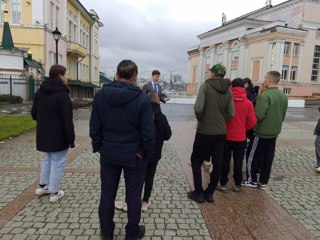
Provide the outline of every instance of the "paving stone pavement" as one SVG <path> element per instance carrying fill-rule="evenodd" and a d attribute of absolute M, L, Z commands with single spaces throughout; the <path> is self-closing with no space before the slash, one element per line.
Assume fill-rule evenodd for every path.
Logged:
<path fill-rule="evenodd" d="M 314 173 L 314 169 L 316 164 L 315 151 L 313 144 L 315 137 L 313 134 L 313 130 L 316 125 L 316 122 L 300 122 L 311 128 L 300 128 L 290 123 L 285 123 L 281 134 L 279 140 L 290 139 L 290 142 L 293 143 L 298 140 L 303 140 L 301 145 L 297 147 L 287 146 L 282 146 L 279 143 L 277 148 L 268 189 L 266 192 L 270 196 L 317 237 L 320 239 L 320 201 L 320 176 Z"/>
<path fill-rule="evenodd" d="M 66 197 L 56 204 L 50 204 L 47 197 L 33 197 L 0 230 L 0 239 L 100 239 L 99 221 L 97 213 L 98 208 L 100 188 L 99 169 L 99 154 L 92 154 L 90 145 L 84 145 L 79 142 L 76 147 L 84 147 L 75 158 L 67 167 L 62 186 L 66 193 Z M 272 198 L 320 240 L 320 201 L 320 177 L 314 173 L 315 157 L 313 142 L 314 138 L 312 129 L 316 122 L 302 122 L 298 123 L 285 123 L 278 144 L 269 187 L 266 194 Z M 142 221 L 146 226 L 147 230 L 145 239 L 211 239 L 205 220 L 198 206 L 186 199 L 186 193 L 190 188 L 174 146 L 169 142 L 164 145 L 163 158 L 159 164 L 156 176 L 154 192 L 151 198 L 151 209 L 147 212 L 142 214 Z M 23 198 L 24 191 L 31 187 L 37 180 L 39 176 L 39 168 L 43 154 L 35 151 L 35 135 L 31 133 L 0 144 L 0 213 L 19 196 Z M 117 239 L 124 239 L 124 227 L 126 223 L 126 213 L 117 210 L 115 214 L 116 229 L 115 234 Z M 88 139 L 88 120 L 83 120 L 79 115 L 75 113 L 75 123 L 76 135 Z M 119 189 L 117 199 L 120 200 L 124 199 L 124 184 L 122 179 Z M 71 150 L 70 154 L 76 152 L 78 148 Z"/>
<path fill-rule="evenodd" d="M 35 197 L 15 216 L 0 230 L 0 239 L 100 239 L 99 219 L 97 215 L 100 190 L 99 165 L 99 155 L 91 152 L 91 147 L 89 146 L 67 167 L 62 186 L 66 193 L 66 197 L 56 204 L 50 204 L 47 196 Z M 211 239 L 210 235 L 198 205 L 186 199 L 186 193 L 189 189 L 189 184 L 182 170 L 181 164 L 173 147 L 168 143 L 164 145 L 163 158 L 159 164 L 155 180 L 154 192 L 151 198 L 151 207 L 149 211 L 142 214 L 141 222 L 145 224 L 147 230 L 145 239 Z M 11 147 L 16 139 L 2 145 L 0 152 L 1 156 L 0 167 L 39 167 L 43 154 L 35 152 L 34 136 L 30 135 L 18 148 Z M 1 172 L 0 179 L 2 192 L 7 194 L 1 194 L 1 204 L 11 201 L 24 190 L 37 180 L 39 173 L 35 172 L 31 174 L 22 172 L 14 173 Z M 124 228 L 127 221 L 126 213 L 117 210 L 115 214 L 116 229 L 115 233 L 116 239 L 124 239 Z M 88 135 L 88 121 L 75 121 L 77 135 Z M 122 180 L 119 189 L 117 199 L 122 200 L 125 194 L 124 181 Z"/>

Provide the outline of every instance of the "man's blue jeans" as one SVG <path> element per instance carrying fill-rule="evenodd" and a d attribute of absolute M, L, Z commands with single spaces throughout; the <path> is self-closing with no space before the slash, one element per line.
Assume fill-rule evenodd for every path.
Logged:
<path fill-rule="evenodd" d="M 59 189 L 64 172 L 68 157 L 68 149 L 63 150 L 63 151 L 47 153 L 42 161 L 40 179 L 40 185 L 49 185 L 49 191 L 52 193 L 56 193 L 60 190 Z"/>

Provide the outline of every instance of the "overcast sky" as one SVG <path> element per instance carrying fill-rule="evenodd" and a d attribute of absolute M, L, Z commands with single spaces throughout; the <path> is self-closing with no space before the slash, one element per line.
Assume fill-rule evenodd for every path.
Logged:
<path fill-rule="evenodd" d="M 79 0 L 88 10 L 93 9 L 97 12 L 104 25 L 101 29 L 100 42 L 100 53 L 101 59 L 100 68 L 110 76 L 116 69 L 117 63 L 123 59 L 131 59 L 138 64 L 140 77 L 149 77 L 150 73 L 153 69 L 159 69 L 163 75 L 169 76 L 169 71 L 175 71 L 174 74 L 181 74 L 186 81 L 188 64 L 187 52 L 190 47 L 197 45 L 200 42 L 196 36 L 221 25 L 221 19 L 223 11 L 227 16 L 228 21 L 241 15 L 265 6 L 266 0 L 225 0 L 221 1 L 207 0 L 112 0 L 105 1 L 97 0 Z M 285 0 L 272 0 L 273 6 Z"/>

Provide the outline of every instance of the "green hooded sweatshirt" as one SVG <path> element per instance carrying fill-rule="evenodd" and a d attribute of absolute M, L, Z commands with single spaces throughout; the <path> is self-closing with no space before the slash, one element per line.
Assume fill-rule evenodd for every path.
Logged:
<path fill-rule="evenodd" d="M 204 135 L 222 135 L 226 134 L 226 120 L 233 118 L 234 114 L 234 107 L 232 95 L 227 82 L 225 79 L 217 77 L 209 79 L 204 83 L 200 87 L 196 101 L 194 107 L 195 115 L 198 121 L 197 132 Z"/>
<path fill-rule="evenodd" d="M 288 100 L 286 96 L 276 87 L 272 87 L 265 90 L 257 99 L 255 107 L 255 113 L 258 120 L 258 123 L 255 129 L 255 136 L 262 138 L 268 139 L 275 138 L 280 134 L 283 122 L 285 118 L 288 105 Z"/>

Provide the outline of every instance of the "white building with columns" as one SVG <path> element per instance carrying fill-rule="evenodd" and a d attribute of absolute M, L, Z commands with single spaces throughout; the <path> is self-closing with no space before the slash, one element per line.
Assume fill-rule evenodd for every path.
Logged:
<path fill-rule="evenodd" d="M 219 63 L 225 64 L 227 70 L 226 77 L 232 79 L 239 77 L 249 77 L 256 86 L 263 82 L 265 73 L 271 70 L 278 70 L 281 74 L 281 79 L 280 86 L 287 95 L 294 96 L 310 96 L 320 94 L 319 60 L 320 58 L 320 13 L 320 0 L 290 0 L 274 6 L 270 5 L 244 15 L 235 19 L 225 22 L 219 27 L 199 35 L 200 44 L 188 50 L 189 60 L 189 83 L 187 89 L 189 93 L 196 94 L 199 87 L 209 76 L 209 70 L 212 65 Z"/>

